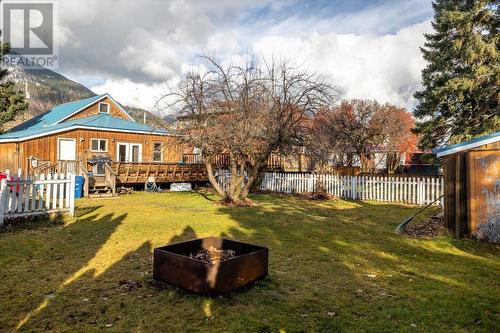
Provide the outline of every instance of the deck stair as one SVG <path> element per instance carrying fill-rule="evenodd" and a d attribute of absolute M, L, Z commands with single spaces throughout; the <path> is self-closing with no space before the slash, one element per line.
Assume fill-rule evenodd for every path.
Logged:
<path fill-rule="evenodd" d="M 89 176 L 89 191 L 88 196 L 91 197 L 101 197 L 110 196 L 108 197 L 114 196 L 114 192 L 115 192 L 112 186 L 112 185 L 107 182 L 106 181 L 105 176 Z"/>

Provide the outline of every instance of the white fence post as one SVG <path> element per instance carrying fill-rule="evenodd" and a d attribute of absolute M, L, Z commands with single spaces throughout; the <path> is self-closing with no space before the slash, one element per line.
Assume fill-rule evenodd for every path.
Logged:
<path fill-rule="evenodd" d="M 312 192 L 316 190 L 318 185 L 324 186 L 326 191 L 334 196 L 358 200 L 372 200 L 382 202 L 391 202 L 424 205 L 430 203 L 443 194 L 444 182 L 442 177 L 404 177 L 390 176 L 345 176 L 325 174 L 267 172 L 264 176 L 260 190 L 284 193 L 292 193 Z M 63 187 L 52 187 L 50 182 L 46 184 L 47 188 L 45 197 L 47 206 L 52 197 L 57 198 L 55 191 L 59 190 L 61 196 L 63 191 Z M 65 205 L 74 211 L 74 175 L 67 175 L 71 179 L 72 185 L 66 184 L 66 192 L 70 192 L 70 202 Z M 219 176 L 219 183 L 223 188 L 227 188 L 229 175 Z M 29 195 L 30 191 L 36 191 L 34 185 L 31 190 L 26 180 L 25 196 Z M 11 202 L 11 210 L 18 207 L 15 202 Z M 443 206 L 445 200 L 441 199 L 440 205 Z M 60 197 L 58 206 L 62 206 Z M 39 192 L 42 196 L 43 189 Z"/>
<path fill-rule="evenodd" d="M 0 191 L 0 227 L 3 226 L 4 222 L 4 216 L 7 204 L 6 199 L 7 201 L 7 190 L 8 192 L 7 185 L 7 179 L 3 179 L 1 180 Z"/>
<path fill-rule="evenodd" d="M 69 211 L 69 215 L 70 217 L 74 217 L 75 203 L 75 176 L 74 174 L 70 174 L 70 178 L 71 182 L 70 183 L 69 193 L 70 202 Z"/>
<path fill-rule="evenodd" d="M 71 174 L 66 175 L 62 174 L 47 175 L 47 178 L 43 173 L 39 176 L 31 176 L 19 174 L 11 177 L 7 172 L 7 178 L 1 181 L 0 190 L 0 226 L 3 225 L 5 220 L 12 217 L 36 215 L 45 213 L 60 212 L 68 213 L 70 216 L 74 216 L 74 197 L 75 177 Z"/>
<path fill-rule="evenodd" d="M 357 192 L 358 192 L 356 179 L 358 178 L 353 176 L 352 176 L 350 177 L 351 185 L 351 190 L 352 194 L 351 196 L 353 200 L 356 200 L 357 198 Z"/>

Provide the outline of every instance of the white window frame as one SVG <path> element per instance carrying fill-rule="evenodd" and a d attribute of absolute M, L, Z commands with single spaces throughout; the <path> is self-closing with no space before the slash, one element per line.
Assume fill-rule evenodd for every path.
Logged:
<path fill-rule="evenodd" d="M 58 138 L 57 139 L 57 160 L 61 160 L 60 157 L 60 142 L 61 140 L 72 141 L 76 144 L 74 146 L 75 148 L 75 157 L 74 161 L 78 160 L 77 159 L 77 150 L 76 139 L 74 138 L 68 138 L 60 137 Z"/>
<path fill-rule="evenodd" d="M 91 138 L 90 141 L 90 151 L 93 152 L 107 152 L 108 150 L 108 139 L 96 138 Z M 101 141 L 104 140 L 105 142 L 105 150 L 93 150 L 92 147 L 92 142 L 93 140 L 97 140 Z M 98 143 L 98 147 L 100 146 Z"/>
<path fill-rule="evenodd" d="M 116 160 L 117 162 L 121 162 L 119 156 L 120 158 L 120 145 L 125 145 L 125 161 L 123 162 L 128 162 L 129 156 L 129 143 L 121 142 L 117 142 L 116 145 Z"/>
<path fill-rule="evenodd" d="M 125 145 L 126 148 L 125 153 L 125 161 L 124 163 L 141 163 L 142 161 L 142 144 L 138 143 L 122 142 L 117 142 L 116 145 L 116 161 L 120 163 L 119 157 L 119 153 L 120 153 L 119 149 L 120 145 Z M 132 147 L 135 146 L 139 147 L 139 159 L 137 162 L 133 162 L 131 161 L 132 155 L 131 157 L 132 151 Z"/>
<path fill-rule="evenodd" d="M 163 161 L 163 147 L 164 143 L 160 141 L 155 141 L 153 142 L 152 157 L 152 161 L 158 163 L 162 163 Z M 160 144 L 160 159 L 159 161 L 155 161 L 154 159 L 154 155 L 155 151 L 154 148 L 155 144 Z"/>
<path fill-rule="evenodd" d="M 142 161 L 142 144 L 136 143 L 130 143 L 129 146 L 129 155 L 130 155 L 129 159 L 131 163 L 141 163 Z M 140 159 L 136 162 L 133 162 L 131 161 L 132 157 L 132 149 L 135 145 L 136 146 L 139 148 L 138 155 L 138 159 Z"/>
<path fill-rule="evenodd" d="M 110 112 L 110 103 L 104 102 L 99 102 L 98 105 L 98 112 L 101 113 L 105 113 L 109 114 Z M 107 112 L 101 111 L 101 104 L 103 104 L 107 105 Z"/>

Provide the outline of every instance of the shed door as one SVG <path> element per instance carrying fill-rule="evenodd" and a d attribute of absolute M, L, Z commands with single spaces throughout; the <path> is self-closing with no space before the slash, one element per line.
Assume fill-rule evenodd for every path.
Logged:
<path fill-rule="evenodd" d="M 59 141 L 58 152 L 58 159 L 61 160 L 76 160 L 76 140 L 74 139 L 67 139 L 61 138 L 57 141 Z"/>

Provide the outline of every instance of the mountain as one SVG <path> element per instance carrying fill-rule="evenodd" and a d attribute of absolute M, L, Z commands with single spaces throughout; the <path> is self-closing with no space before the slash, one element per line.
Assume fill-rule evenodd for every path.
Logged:
<path fill-rule="evenodd" d="M 50 109 L 56 105 L 97 95 L 83 85 L 67 78 L 60 74 L 48 69 L 39 69 L 33 70 L 18 68 L 10 68 L 8 78 L 16 83 L 16 87 L 21 90 L 25 91 L 29 102 L 29 108 L 27 112 L 18 116 L 16 120 L 6 125 L 4 129 L 8 129 L 18 124 Z M 142 123 L 144 119 L 144 113 L 146 113 L 146 123 L 155 127 L 168 127 L 168 123 L 162 120 L 162 118 L 148 111 L 136 107 L 123 106 L 126 111 L 137 121 Z"/>
<path fill-rule="evenodd" d="M 144 121 L 144 114 L 146 114 L 146 121 L 145 123 L 153 127 L 171 129 L 172 127 L 169 123 L 159 116 L 153 113 L 140 108 L 133 107 L 127 106 L 123 106 L 127 113 L 138 122 L 143 123 Z"/>

